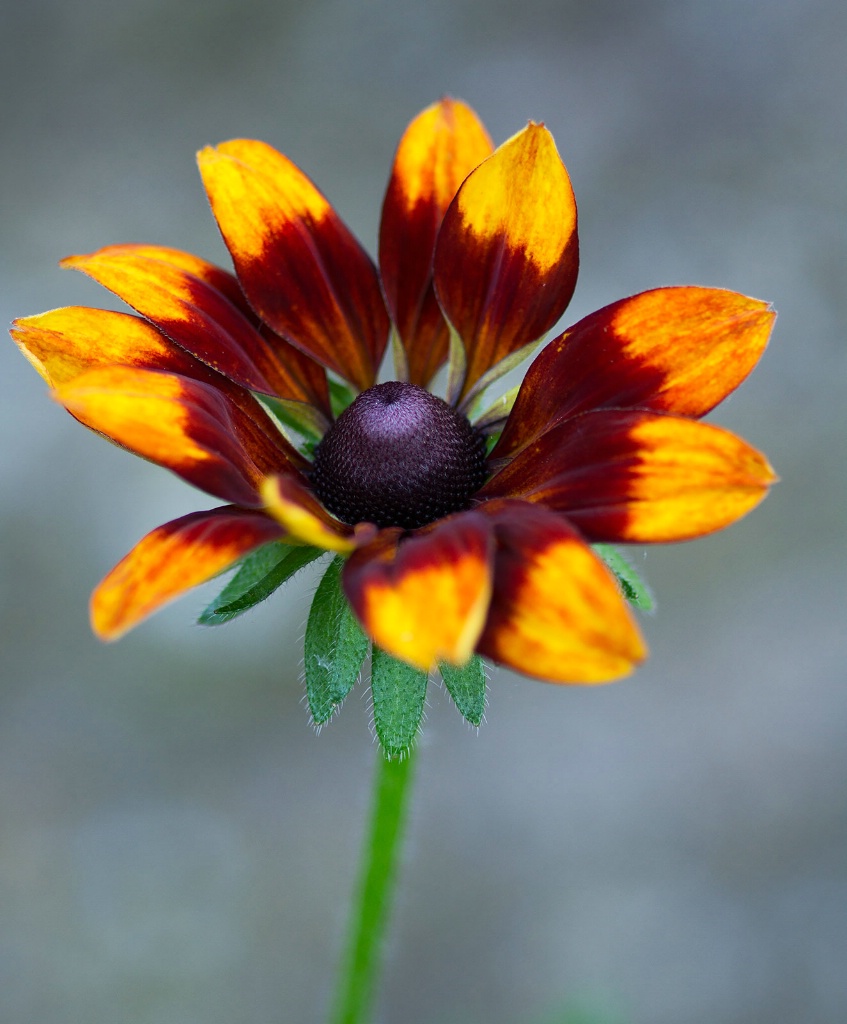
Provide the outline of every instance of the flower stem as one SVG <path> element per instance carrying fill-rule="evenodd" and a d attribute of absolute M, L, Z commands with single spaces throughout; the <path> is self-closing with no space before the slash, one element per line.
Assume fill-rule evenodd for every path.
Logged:
<path fill-rule="evenodd" d="M 388 759 L 380 754 L 372 802 L 370 828 L 364 847 L 356 899 L 350 922 L 346 954 L 339 977 L 333 1011 L 330 1017 L 331 1024 L 367 1024 L 375 993 L 386 926 L 388 920 L 406 814 L 407 800 L 414 758 L 410 748 L 401 759 Z"/>

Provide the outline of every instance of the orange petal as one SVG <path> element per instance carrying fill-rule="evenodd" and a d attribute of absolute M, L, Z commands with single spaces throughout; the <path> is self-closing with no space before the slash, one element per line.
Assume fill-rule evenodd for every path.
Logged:
<path fill-rule="evenodd" d="M 276 331 L 296 347 L 362 389 L 372 385 L 387 341 L 389 324 L 375 269 L 370 259 L 312 182 L 288 159 L 261 141 L 233 140 L 198 153 L 199 166 L 212 208 L 245 292 L 253 308 Z"/>
<path fill-rule="evenodd" d="M 54 389 L 53 395 L 82 423 L 139 455 L 168 468 L 192 484 L 237 505 L 260 506 L 258 486 L 265 475 L 292 467 L 281 450 L 226 394 L 206 384 L 176 374 L 118 366 L 95 368 Z"/>
<path fill-rule="evenodd" d="M 503 502 L 490 505 L 485 509 L 494 522 L 497 545 L 493 595 L 487 625 L 477 647 L 481 653 L 524 674 L 556 683 L 604 683 L 627 675 L 648 653 L 634 620 L 611 574 L 576 532 L 557 514 L 520 502 Z"/>
<path fill-rule="evenodd" d="M 376 644 L 391 655 L 428 672 L 440 661 L 461 665 L 470 659 L 485 621 L 491 593 L 492 540 L 490 527 L 483 517 L 471 511 L 439 522 L 432 529 L 401 542 L 398 531 L 383 531 L 373 546 L 360 548 L 348 559 L 343 572 L 343 587 L 354 611 Z"/>
<path fill-rule="evenodd" d="M 25 355 L 49 385 L 54 387 L 67 382 L 96 367 L 108 365 L 134 366 L 139 368 L 160 369 L 191 375 L 191 371 L 201 365 L 188 354 L 167 339 L 149 323 L 129 314 L 83 307 L 67 307 L 14 321 L 10 333 Z"/>
<path fill-rule="evenodd" d="M 561 316 L 575 288 L 578 266 L 577 211 L 569 178 L 549 132 L 541 125 L 532 124 L 505 143 L 468 176 L 446 214 L 436 245 L 434 265 L 435 288 L 443 311 L 464 344 L 467 363 L 463 394 L 467 394 L 493 365 L 543 336 Z"/>
<path fill-rule="evenodd" d="M 261 495 L 268 513 L 281 523 L 290 535 L 305 543 L 328 550 L 346 553 L 353 550 L 358 541 L 352 528 L 334 519 L 320 504 L 312 492 L 294 477 L 289 475 L 276 475 L 266 479 L 261 486 Z"/>
<path fill-rule="evenodd" d="M 329 398 L 325 372 L 280 338 L 274 344 L 263 338 L 252 321 L 235 278 L 219 268 L 189 254 L 170 249 L 137 245 L 116 245 L 85 255 L 70 256 L 61 262 L 63 267 L 79 269 L 111 290 L 191 354 L 242 386 L 265 394 L 312 403 L 329 414 Z M 236 305 L 232 299 L 240 296 Z"/>
<path fill-rule="evenodd" d="M 446 210 L 466 176 L 492 152 L 493 146 L 484 126 L 470 107 L 460 101 L 445 98 L 426 109 L 410 123 L 399 144 L 383 206 L 379 245 L 379 260 L 385 297 L 406 353 L 410 382 L 426 387 L 448 355 L 448 328 L 435 297 L 432 281 L 432 264 L 435 240 Z"/>
<path fill-rule="evenodd" d="M 107 641 L 116 639 L 149 615 L 187 590 L 210 579 L 256 547 L 283 536 L 283 529 L 263 513 L 228 507 L 191 514 L 163 525 L 149 534 L 106 576 L 93 593 L 90 608 L 92 627 L 97 636 Z"/>
<path fill-rule="evenodd" d="M 584 413 L 552 429 L 528 447 L 484 486 L 483 497 L 519 496 L 564 513 L 589 540 L 644 543 L 685 540 L 711 533 L 736 521 L 757 505 L 777 478 L 764 456 L 732 433 L 710 424 L 668 415 L 612 410 Z"/>
<path fill-rule="evenodd" d="M 530 367 L 493 458 L 514 454 L 540 434 L 570 416 L 595 408 L 641 408 L 695 417 L 705 415 L 741 383 L 757 363 L 767 343 L 775 317 L 768 304 L 730 291 L 696 287 L 672 287 L 653 290 L 618 301 L 588 316 L 543 349 Z"/>
<path fill-rule="evenodd" d="M 15 321 L 10 333 L 28 359 L 51 387 L 66 384 L 92 369 L 110 366 L 122 366 L 171 372 L 199 381 L 224 393 L 254 425 L 254 429 L 279 448 L 285 460 L 301 468 L 306 462 L 279 432 L 252 394 L 216 372 L 165 337 L 149 323 L 129 314 L 84 307 L 68 307 Z"/>

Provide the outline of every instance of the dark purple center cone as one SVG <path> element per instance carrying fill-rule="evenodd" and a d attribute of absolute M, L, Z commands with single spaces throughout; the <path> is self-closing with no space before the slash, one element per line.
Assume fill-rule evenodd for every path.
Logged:
<path fill-rule="evenodd" d="M 485 442 L 468 421 L 441 399 L 416 385 L 393 381 L 371 387 L 356 398 L 325 435 L 315 451 L 311 482 L 319 498 L 328 510 L 348 525 L 367 520 L 381 527 L 398 526 L 407 529 L 423 526 L 445 515 L 466 508 L 471 495 L 482 485 L 485 475 Z"/>

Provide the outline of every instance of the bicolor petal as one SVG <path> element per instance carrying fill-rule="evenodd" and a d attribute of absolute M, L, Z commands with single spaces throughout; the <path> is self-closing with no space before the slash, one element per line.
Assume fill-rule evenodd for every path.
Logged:
<path fill-rule="evenodd" d="M 441 660 L 460 666 L 470 659 L 485 622 L 491 597 L 493 545 L 491 528 L 485 517 L 471 511 L 441 521 L 426 531 L 401 541 L 401 530 L 383 530 L 373 545 L 360 548 L 347 560 L 342 577 L 344 590 L 360 622 L 377 645 L 391 655 L 428 672 Z"/>
<path fill-rule="evenodd" d="M 331 516 L 320 504 L 312 492 L 293 475 L 280 474 L 269 477 L 262 484 L 261 493 L 267 512 L 283 525 L 288 533 L 301 542 L 321 548 L 346 554 L 356 547 L 358 540 L 354 529 Z M 364 537 L 375 533 L 375 526 L 372 531 L 363 533 Z"/>
<path fill-rule="evenodd" d="M 385 298 L 406 355 L 409 382 L 426 387 L 447 356 L 449 331 L 435 296 L 432 280 L 432 265 L 435 240 L 446 210 L 466 176 L 493 151 L 493 145 L 483 125 L 473 110 L 461 101 L 445 98 L 426 109 L 409 124 L 398 146 L 383 206 L 379 240 L 379 262 Z"/>
<path fill-rule="evenodd" d="M 486 483 L 480 497 L 521 497 L 563 513 L 592 541 L 649 543 L 685 540 L 705 535 L 731 524 L 758 505 L 777 478 L 764 456 L 732 433 L 719 427 L 681 417 L 637 411 L 600 410 L 575 417 L 545 433 Z"/>
<path fill-rule="evenodd" d="M 497 545 L 493 595 L 487 624 L 477 648 L 484 655 L 519 672 L 551 682 L 590 684 L 607 682 L 627 675 L 648 653 L 637 626 L 610 573 L 577 532 L 563 518 L 543 508 L 520 502 L 493 502 L 486 510 L 494 525 Z"/>
<path fill-rule="evenodd" d="M 768 304 L 730 291 L 697 287 L 670 287 L 648 291 L 614 303 L 584 318 L 541 351 L 527 372 L 511 414 L 492 458 L 514 455 L 544 431 L 580 412 L 601 408 L 640 408 L 694 417 L 705 415 L 746 379 L 766 347 L 776 317 Z"/>
<path fill-rule="evenodd" d="M 227 501 L 253 508 L 262 504 L 257 488 L 266 475 L 286 469 L 296 472 L 276 440 L 264 433 L 227 395 L 213 387 L 177 374 L 127 367 L 110 366 L 93 369 L 54 389 L 54 397 L 82 423 L 131 451 L 169 469 L 196 486 Z"/>
<path fill-rule="evenodd" d="M 314 404 L 329 415 L 329 397 L 325 371 L 279 337 L 273 344 L 262 336 L 249 315 L 243 296 L 237 304 L 232 301 L 241 292 L 234 277 L 212 264 L 176 250 L 137 245 L 110 246 L 91 254 L 71 256 L 62 261 L 62 266 L 81 270 L 116 294 L 188 352 L 233 381 L 253 391 Z"/>
<path fill-rule="evenodd" d="M 372 261 L 315 186 L 292 162 L 265 143 L 249 140 L 234 140 L 201 150 L 197 158 L 210 203 L 247 298 L 265 322 L 297 348 L 363 390 L 373 383 L 388 339 L 389 321 Z"/>
<path fill-rule="evenodd" d="M 279 448 L 285 459 L 302 468 L 306 461 L 279 432 L 263 408 L 250 392 L 213 370 L 167 338 L 149 322 L 129 314 L 86 307 L 66 307 L 15 321 L 10 332 L 24 354 L 51 387 L 65 384 L 92 369 L 113 366 L 165 371 L 193 379 L 221 391 L 255 424 L 255 428 Z"/>
<path fill-rule="evenodd" d="M 64 307 L 14 321 L 10 333 L 26 357 L 51 387 L 59 386 L 94 368 L 112 365 L 165 370 L 191 376 L 198 372 L 201 379 L 211 375 L 209 370 L 186 352 L 174 344 L 149 322 L 131 314 L 87 307 Z"/>
<path fill-rule="evenodd" d="M 539 339 L 557 322 L 573 294 L 578 268 L 577 211 L 569 177 L 546 127 L 531 122 L 528 127 L 505 143 L 467 177 L 446 214 L 437 240 L 434 263 L 435 288 L 442 309 L 464 345 L 466 367 L 461 396 L 467 396 L 496 364 Z"/>
<path fill-rule="evenodd" d="M 278 523 L 262 513 L 231 507 L 190 514 L 163 525 L 143 538 L 123 560 L 106 576 L 93 593 L 90 606 L 92 627 L 96 635 L 105 641 L 115 640 L 164 605 L 190 589 L 210 579 L 258 546 L 280 538 L 284 532 Z"/>

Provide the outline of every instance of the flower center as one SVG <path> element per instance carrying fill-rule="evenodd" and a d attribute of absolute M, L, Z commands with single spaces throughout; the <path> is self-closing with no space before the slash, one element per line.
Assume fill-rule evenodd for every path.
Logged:
<path fill-rule="evenodd" d="M 423 526 L 445 515 L 466 508 L 471 495 L 482 485 L 485 475 L 485 444 L 483 436 L 447 403 L 418 386 L 394 381 L 371 387 L 359 395 L 332 426 L 315 450 L 311 482 L 324 507 L 348 525 L 369 520 L 381 527 L 398 526 L 407 529 Z"/>

